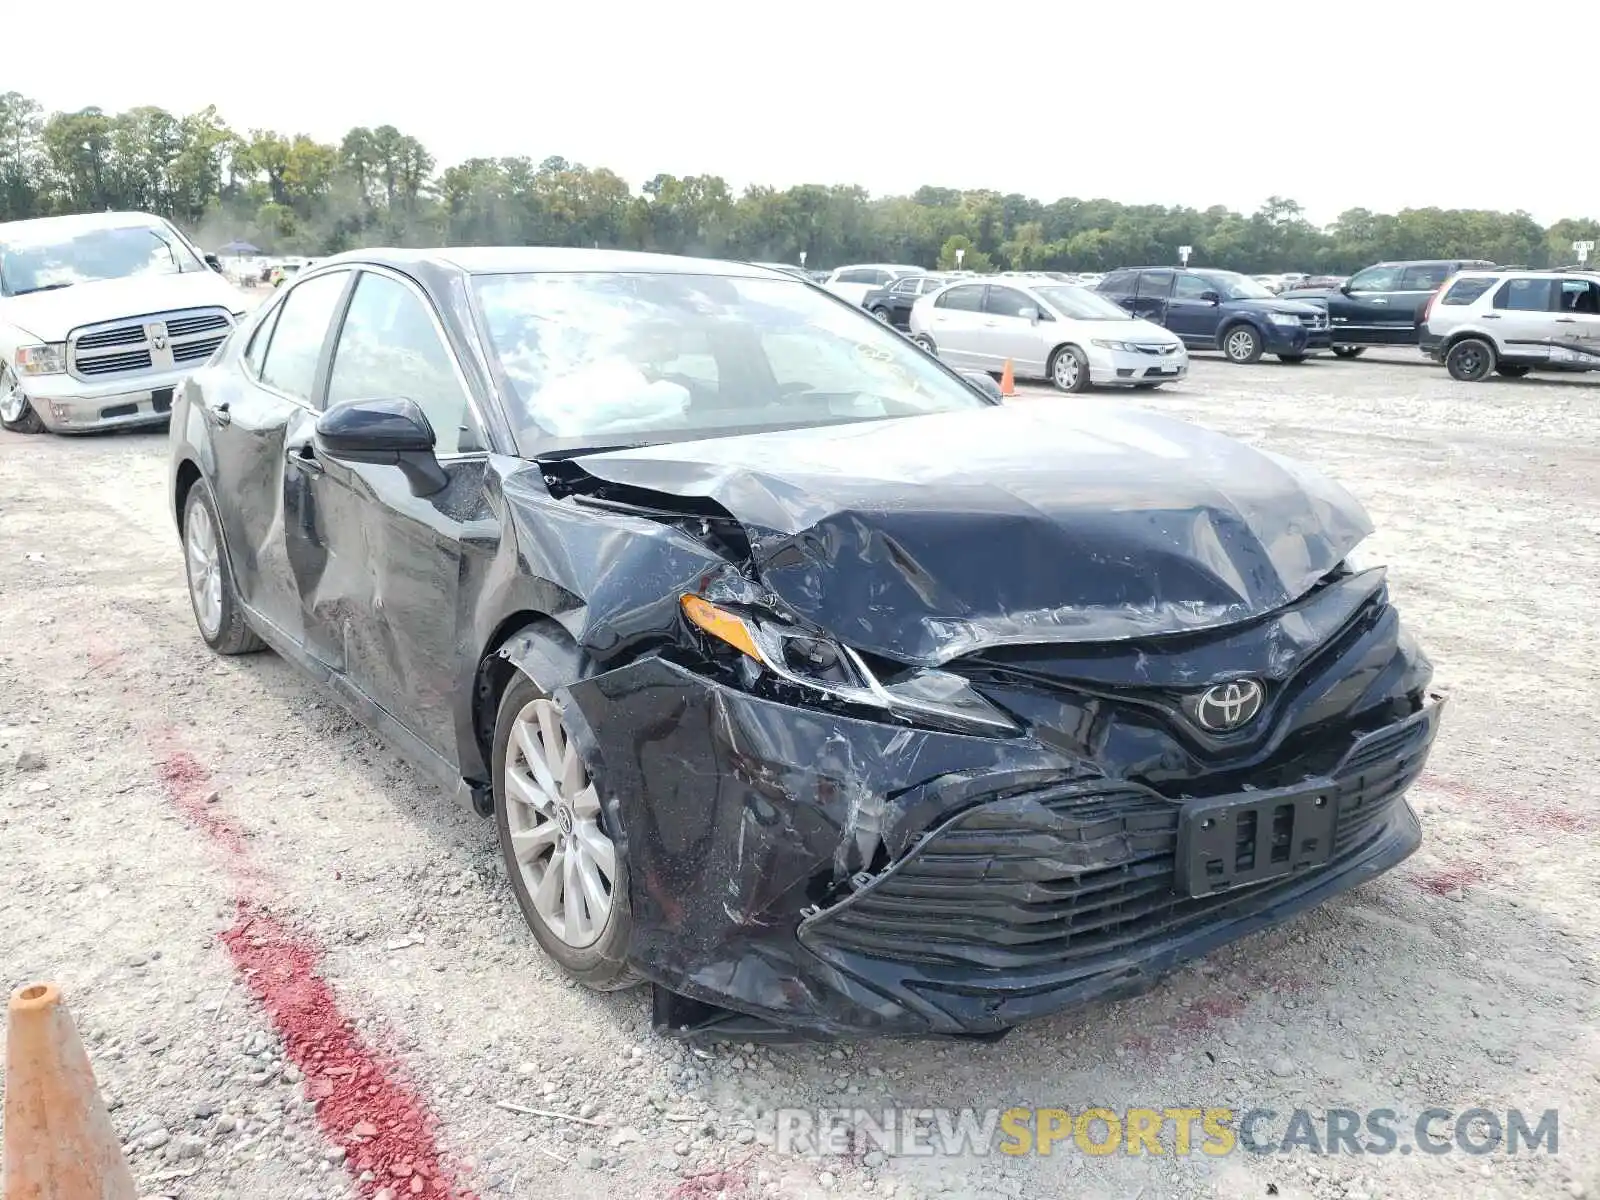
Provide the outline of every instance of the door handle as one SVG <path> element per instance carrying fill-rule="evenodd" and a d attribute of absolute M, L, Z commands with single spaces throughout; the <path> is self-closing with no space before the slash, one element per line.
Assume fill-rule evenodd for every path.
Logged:
<path fill-rule="evenodd" d="M 317 459 L 315 450 L 308 442 L 297 445 L 287 446 L 285 450 L 285 460 L 295 467 L 309 474 L 319 474 L 323 472 L 323 464 Z"/>
<path fill-rule="evenodd" d="M 1501 319 L 1500 315 L 1495 313 L 1487 313 L 1483 315 L 1483 319 L 1488 320 L 1497 320 Z"/>
<path fill-rule="evenodd" d="M 1377 305 L 1385 305 L 1389 303 L 1388 299 L 1385 297 L 1372 297 L 1370 303 Z"/>
<path fill-rule="evenodd" d="M 1575 318 L 1569 317 L 1556 318 L 1556 323 L 1571 324 L 1576 322 Z"/>

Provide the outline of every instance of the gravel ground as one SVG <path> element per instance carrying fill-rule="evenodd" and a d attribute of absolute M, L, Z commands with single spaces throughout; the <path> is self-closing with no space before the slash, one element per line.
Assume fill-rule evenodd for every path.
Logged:
<path fill-rule="evenodd" d="M 0 790 L 0 957 L 7 987 L 42 977 L 64 987 L 145 1196 L 315 1197 L 445 1195 L 443 1177 L 384 1142 L 395 1123 L 361 1119 L 360 1105 L 410 1087 L 438 1124 L 404 1145 L 437 1146 L 461 1186 L 484 1196 L 714 1196 L 1461 1197 L 1600 1195 L 1595 899 L 1600 628 L 1593 602 L 1600 565 L 1600 386 L 1583 378 L 1460 385 L 1409 355 L 1240 368 L 1199 360 L 1189 381 L 1137 401 L 1322 465 L 1366 502 L 1379 528 L 1369 549 L 1392 564 L 1393 592 L 1453 697 L 1429 771 L 1413 794 L 1427 830 L 1423 850 L 1388 877 L 1183 970 L 1146 997 L 1064 1014 L 989 1045 L 904 1043 L 701 1052 L 651 1035 L 644 992 L 596 997 L 565 983 L 536 949 L 504 884 L 490 824 L 467 817 L 275 656 L 215 659 L 194 632 L 165 493 L 165 437 L 153 433 L 70 440 L 0 435 Z M 817 1161 L 773 1148 L 774 1106 L 923 1106 L 1394 1108 L 1561 1110 L 1559 1154 L 1083 1156 L 855 1157 Z M 265 960 L 290 936 L 331 992 L 315 1047 L 280 1036 Z M 337 1036 L 369 1051 L 386 1089 L 339 1084 L 330 1043 Z M 1019 403 L 1073 403 L 1031 389 Z"/>

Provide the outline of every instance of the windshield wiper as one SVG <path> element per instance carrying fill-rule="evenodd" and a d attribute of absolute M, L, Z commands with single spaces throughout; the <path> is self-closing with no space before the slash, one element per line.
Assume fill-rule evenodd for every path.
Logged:
<path fill-rule="evenodd" d="M 40 292 L 62 289 L 73 286 L 72 282 L 59 282 L 36 286 L 38 287 L 20 289 L 12 293 L 13 297 Z"/>

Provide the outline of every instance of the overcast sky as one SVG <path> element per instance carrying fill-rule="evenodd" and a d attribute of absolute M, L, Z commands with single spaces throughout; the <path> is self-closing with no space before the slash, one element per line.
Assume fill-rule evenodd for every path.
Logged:
<path fill-rule="evenodd" d="M 234 128 L 268 127 L 334 142 L 351 126 L 390 123 L 419 138 L 444 165 L 472 156 L 551 155 L 616 170 L 636 186 L 655 172 L 720 174 L 734 184 L 857 183 L 880 195 L 929 184 L 1203 207 L 1218 203 L 1249 212 L 1274 192 L 1299 200 L 1319 223 L 1354 205 L 1382 211 L 1414 206 L 1526 209 L 1541 221 L 1600 214 L 1596 76 L 1561 51 L 1600 45 L 1600 0 L 1520 0 L 1515 5 L 1449 0 L 1223 0 L 1077 0 L 920 3 L 813 0 L 794 5 L 698 0 L 510 4 L 504 0 L 359 6 L 338 0 L 205 4 L 174 25 L 170 11 L 106 0 L 16 0 L 8 5 L 1 89 L 17 89 L 52 110 L 154 104 L 180 113 L 214 103 Z"/>

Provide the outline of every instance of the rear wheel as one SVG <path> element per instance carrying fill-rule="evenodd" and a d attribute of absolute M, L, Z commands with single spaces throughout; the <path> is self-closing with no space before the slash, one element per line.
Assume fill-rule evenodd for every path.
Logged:
<path fill-rule="evenodd" d="M 597 991 L 615 991 L 639 981 L 626 962 L 632 934 L 626 859 L 608 832 L 597 788 L 577 743 L 571 738 L 562 706 L 519 672 L 505 690 L 498 709 L 492 760 L 497 829 L 508 876 L 525 919 L 544 951 L 575 980 Z"/>
<path fill-rule="evenodd" d="M 1278 357 L 1282 363 L 1297 364 L 1305 362 L 1310 355 L 1305 354 L 1279 354 Z"/>
<path fill-rule="evenodd" d="M 1495 369 L 1499 375 L 1509 378 L 1521 378 L 1529 374 L 1531 367 L 1525 364 L 1501 363 Z"/>
<path fill-rule="evenodd" d="M 1085 391 L 1090 383 L 1090 372 L 1087 359 L 1077 347 L 1068 345 L 1058 348 L 1052 356 L 1049 367 L 1051 380 L 1056 388 L 1064 392 L 1073 393 Z"/>
<path fill-rule="evenodd" d="M 1231 361 L 1238 364 L 1253 364 L 1262 357 L 1263 349 L 1260 337 L 1252 327 L 1242 324 L 1235 326 L 1225 333 L 1222 346 L 1225 356 Z"/>
<path fill-rule="evenodd" d="M 1365 351 L 1366 347 L 1337 345 L 1332 347 L 1332 352 L 1337 358 L 1352 359 L 1360 357 Z"/>
<path fill-rule="evenodd" d="M 13 432 L 30 435 L 45 432 L 45 426 L 28 399 L 21 391 L 20 384 L 9 367 L 0 367 L 0 426 Z"/>
<path fill-rule="evenodd" d="M 1482 381 L 1495 367 L 1496 355 L 1492 345 L 1482 338 L 1466 338 L 1452 345 L 1445 356 L 1445 365 L 1450 375 L 1460 381 L 1473 382 Z"/>

